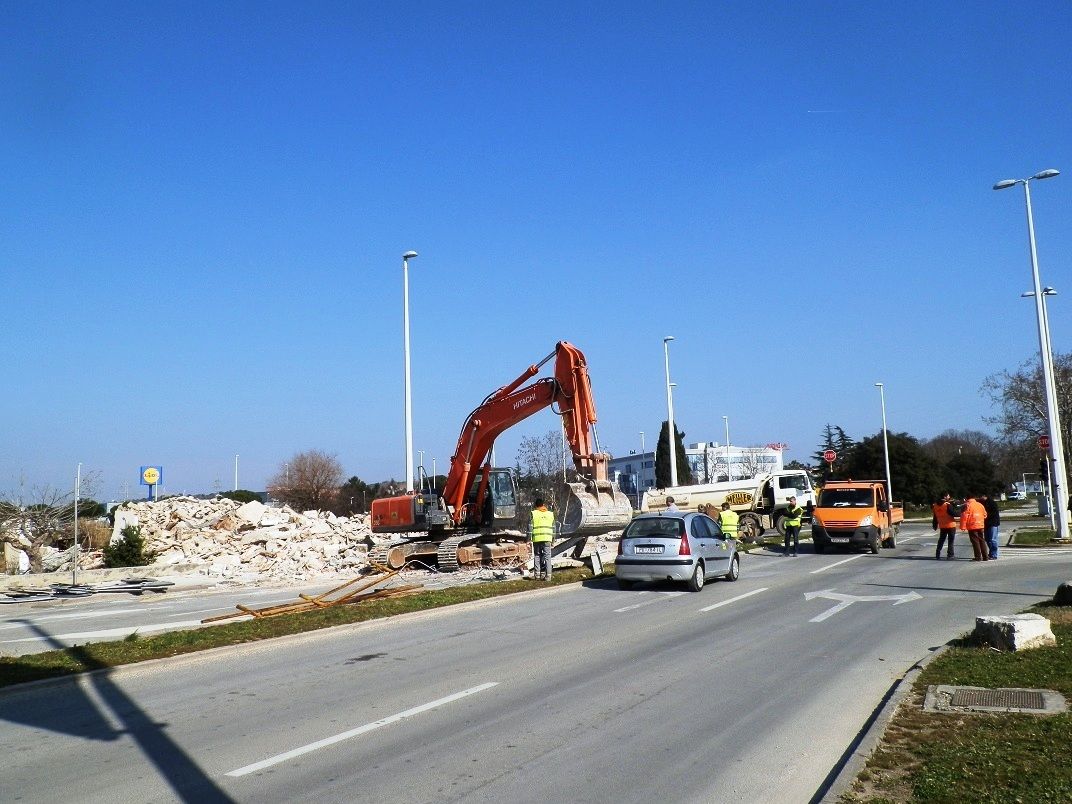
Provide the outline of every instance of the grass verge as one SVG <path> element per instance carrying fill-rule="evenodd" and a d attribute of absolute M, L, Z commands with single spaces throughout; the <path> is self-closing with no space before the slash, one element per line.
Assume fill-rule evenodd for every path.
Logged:
<path fill-rule="evenodd" d="M 1035 546 L 1050 545 L 1055 536 L 1054 530 L 1050 528 L 1029 528 L 1029 529 L 1016 530 L 1012 543 L 1017 546 Z"/>
<path fill-rule="evenodd" d="M 519 579 L 424 591 L 407 597 L 372 600 L 302 613 L 233 622 L 198 629 L 172 632 L 143 637 L 133 635 L 121 641 L 100 642 L 15 657 L 0 657 L 0 687 L 189 653 L 219 647 L 246 643 L 346 624 L 358 623 L 416 611 L 427 610 L 531 590 L 593 579 L 593 573 L 585 567 L 555 571 L 551 583 Z"/>
<path fill-rule="evenodd" d="M 1050 618 L 1058 645 L 1015 653 L 999 653 L 963 638 L 927 666 L 889 724 L 878 748 L 841 801 L 854 803 L 921 802 L 948 804 L 967 802 L 1028 802 L 1035 804 L 1072 801 L 1072 764 L 1066 759 L 1072 737 L 1072 713 L 1049 716 L 1017 714 L 940 714 L 921 711 L 927 686 L 943 684 L 991 687 L 1052 688 L 1072 700 L 1072 608 L 1043 604 L 1029 610 Z"/>

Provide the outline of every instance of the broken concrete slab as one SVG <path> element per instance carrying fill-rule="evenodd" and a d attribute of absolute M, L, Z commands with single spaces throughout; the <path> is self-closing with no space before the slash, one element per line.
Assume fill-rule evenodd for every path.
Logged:
<path fill-rule="evenodd" d="M 1050 621 L 1038 614 L 1017 614 L 1013 615 L 977 616 L 974 636 L 980 641 L 1002 651 L 1013 651 L 1029 649 L 1056 644 L 1056 640 L 1051 628 Z"/>

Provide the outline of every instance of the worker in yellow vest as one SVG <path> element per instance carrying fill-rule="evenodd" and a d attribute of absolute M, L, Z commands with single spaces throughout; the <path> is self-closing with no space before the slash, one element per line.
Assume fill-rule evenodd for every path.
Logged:
<path fill-rule="evenodd" d="M 783 555 L 789 556 L 790 540 L 792 540 L 792 554 L 795 558 L 798 554 L 799 533 L 804 510 L 797 503 L 795 496 L 789 496 L 788 501 L 788 506 L 785 510 L 783 521 L 785 528 Z"/>
<path fill-rule="evenodd" d="M 534 500 L 535 506 L 531 513 L 529 535 L 533 545 L 534 561 L 534 579 L 551 581 L 551 549 L 554 530 L 554 514 L 548 510 L 542 498 L 538 497 Z"/>
<path fill-rule="evenodd" d="M 737 538 L 739 527 L 739 515 L 731 509 L 729 502 L 722 502 L 719 520 L 723 535 L 729 538 Z"/>

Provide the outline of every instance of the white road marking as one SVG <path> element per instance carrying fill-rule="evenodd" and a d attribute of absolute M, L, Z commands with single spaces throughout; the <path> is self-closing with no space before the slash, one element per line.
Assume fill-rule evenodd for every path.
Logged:
<path fill-rule="evenodd" d="M 707 612 L 720 607 L 725 606 L 751 596 L 768 590 L 768 587 L 764 587 L 737 596 L 714 604 L 700 609 L 699 612 Z"/>
<path fill-rule="evenodd" d="M 226 773 L 229 777 L 238 777 L 250 774 L 281 763 L 288 760 L 369 732 L 402 720 L 497 686 L 500 682 L 489 682 L 436 700 L 341 733 L 277 755 Z"/>
<path fill-rule="evenodd" d="M 201 627 L 200 619 L 157 624 L 148 624 L 103 630 L 40 636 L 7 640 L 3 640 L 0 644 L 54 640 L 69 640 L 123 637 L 135 632 L 141 633 L 171 629 Z"/>
<path fill-rule="evenodd" d="M 136 613 L 151 610 L 143 607 L 144 608 L 121 609 L 92 612 L 71 613 L 33 617 L 30 622 L 37 623 L 56 620 L 69 619 L 76 619 L 111 616 L 130 613 Z M 6 630 L 26 627 L 25 623 L 9 623 L 0 626 L 0 630 Z M 161 611 L 162 609 L 154 609 L 154 611 Z"/>
<path fill-rule="evenodd" d="M 620 613 L 637 609 L 669 598 L 687 594 L 684 592 L 677 591 L 673 592 L 658 592 L 663 597 L 657 597 L 651 598 L 640 603 L 634 604 L 614 610 L 614 613 Z M 645 590 L 639 594 L 648 594 Z"/>
<path fill-rule="evenodd" d="M 810 622 L 821 622 L 856 602 L 895 601 L 894 606 L 923 598 L 917 592 L 911 591 L 903 595 L 853 595 L 838 593 L 831 589 L 816 591 L 803 594 L 806 600 L 811 600 L 817 598 L 824 598 L 839 601 L 836 605 L 819 615 L 811 619 Z"/>
<path fill-rule="evenodd" d="M 831 564 L 812 571 L 810 574 L 816 574 L 826 570 L 857 559 L 862 557 L 867 554 L 861 553 Z"/>

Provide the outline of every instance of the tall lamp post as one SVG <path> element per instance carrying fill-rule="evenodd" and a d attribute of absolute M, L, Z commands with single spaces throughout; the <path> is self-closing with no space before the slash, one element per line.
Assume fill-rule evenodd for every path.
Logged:
<path fill-rule="evenodd" d="M 1057 169 L 1046 169 L 1028 178 L 1003 180 L 996 183 L 992 188 L 999 191 L 1022 183 L 1024 188 L 1029 240 L 1029 246 L 1041 362 L 1046 403 L 1052 472 L 1051 494 L 1057 513 L 1058 526 L 1056 535 L 1061 538 L 1068 538 L 1070 534 L 1070 513 L 1067 506 L 1067 477 L 1060 435 L 1061 431 L 1055 384 L 1053 380 L 1053 363 L 1047 335 L 1043 293 L 1039 276 L 1036 245 L 1029 185 L 1031 181 L 1050 178 L 1060 175 Z"/>
<path fill-rule="evenodd" d="M 1041 290 L 1042 295 L 1043 329 L 1045 337 L 1045 348 L 1050 357 L 1050 386 L 1056 390 L 1056 382 L 1054 374 L 1053 355 L 1048 318 L 1048 308 L 1046 297 L 1057 295 L 1057 291 L 1048 285 Z M 1059 428 L 1056 445 L 1051 442 L 1054 453 L 1063 456 L 1064 452 L 1063 438 Z M 1051 486 L 1049 503 L 1051 527 L 1055 528 L 1056 523 L 1054 505 L 1053 490 Z M 1035 297 L 1035 292 L 1029 291 L 1021 294 L 1021 297 Z M 1050 472 L 1051 478 L 1054 472 Z"/>
<path fill-rule="evenodd" d="M 670 467 L 670 487 L 677 487 L 676 440 L 676 434 L 673 409 L 673 401 L 670 378 L 668 347 L 669 342 L 674 340 L 674 336 L 667 336 L 663 338 L 664 350 L 665 373 L 668 416 L 668 436 Z"/>
<path fill-rule="evenodd" d="M 405 422 L 406 480 L 406 486 L 407 492 L 414 492 L 414 478 L 412 434 L 411 385 L 410 346 L 409 300 L 408 279 L 408 261 L 418 256 L 416 251 L 407 251 L 402 255 L 403 265 L 404 345 L 404 371 L 405 375 L 404 388 Z"/>
<path fill-rule="evenodd" d="M 662 340 L 662 358 L 666 362 L 667 376 L 667 441 L 670 451 L 670 486 L 678 486 L 678 439 L 673 424 L 673 393 L 670 389 L 670 343 L 674 336 L 668 336 Z"/>
<path fill-rule="evenodd" d="M 879 388 L 880 394 L 882 417 L 883 442 L 886 473 L 887 495 L 887 504 L 891 506 L 893 500 L 888 443 L 886 413 L 886 409 L 884 397 L 884 383 L 876 381 L 875 386 Z"/>

